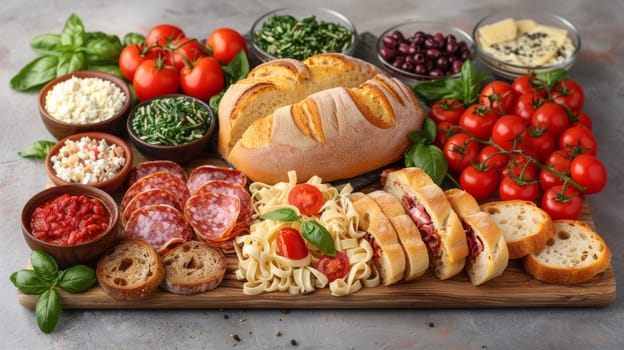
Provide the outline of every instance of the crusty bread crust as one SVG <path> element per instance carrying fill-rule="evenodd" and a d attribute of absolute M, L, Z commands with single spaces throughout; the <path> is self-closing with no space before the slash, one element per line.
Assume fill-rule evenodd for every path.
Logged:
<path fill-rule="evenodd" d="M 588 281 L 598 274 L 604 272 L 609 266 L 612 254 L 607 245 L 600 235 L 583 222 L 574 220 L 553 220 L 555 235 L 548 242 L 545 248 L 539 252 L 526 256 L 523 260 L 523 264 L 526 271 L 535 278 L 544 282 L 562 284 L 574 284 Z"/>
<path fill-rule="evenodd" d="M 165 278 L 165 270 L 158 254 L 152 245 L 145 241 L 140 239 L 125 239 L 113 247 L 99 259 L 96 269 L 96 276 L 102 290 L 115 299 L 126 300 L 136 300 L 145 299 L 155 291 Z"/>
<path fill-rule="evenodd" d="M 384 190 L 398 198 L 408 212 L 409 208 L 407 201 L 411 198 L 423 205 L 430 216 L 434 226 L 440 237 L 440 247 L 437 254 L 428 253 L 431 260 L 430 266 L 434 268 L 435 275 L 441 279 L 448 279 L 461 271 L 464 267 L 466 258 L 468 254 L 468 246 L 462 225 L 457 215 L 452 209 L 442 189 L 432 181 L 430 177 L 422 170 L 417 168 L 405 168 L 388 173 L 385 183 Z"/>
<path fill-rule="evenodd" d="M 210 247 L 207 243 L 195 241 L 188 241 L 174 248 L 162 256 L 162 260 L 166 271 L 166 275 L 165 279 L 161 285 L 163 289 L 176 294 L 187 295 L 200 293 L 214 289 L 219 286 L 222 281 L 226 271 L 226 263 L 224 254 L 218 249 Z"/>
<path fill-rule="evenodd" d="M 509 252 L 509 259 L 518 259 L 543 249 L 547 242 L 554 234 L 554 230 L 552 220 L 548 214 L 532 202 L 520 200 L 512 200 L 510 201 L 496 201 L 485 203 L 480 206 L 482 210 L 489 214 L 496 222 L 503 233 Z"/>
<path fill-rule="evenodd" d="M 375 252 L 376 257 L 373 258 L 381 275 L 383 285 L 387 286 L 395 283 L 403 279 L 406 266 L 405 258 L 403 250 L 398 241 L 397 234 L 390 221 L 375 201 L 367 196 L 354 196 L 353 206 L 359 217 L 358 224 L 358 228 L 372 235 L 378 248 Z"/>
<path fill-rule="evenodd" d="M 471 251 L 465 267 L 472 284 L 476 286 L 484 283 L 502 274 L 508 265 L 509 255 L 505 239 L 500 229 L 494 220 L 486 213 L 481 210 L 478 203 L 474 197 L 467 192 L 459 189 L 450 189 L 445 191 L 448 200 L 452 208 L 463 222 L 470 227 L 475 235 L 482 243 L 483 249 L 475 258 L 471 257 Z"/>
<path fill-rule="evenodd" d="M 403 280 L 409 281 L 423 275 L 427 270 L 429 266 L 429 258 L 426 246 L 422 240 L 420 232 L 412 220 L 406 213 L 403 207 L 398 199 L 385 191 L 375 191 L 368 194 L 379 206 L 384 214 L 388 217 L 395 230 L 406 257 L 406 268 Z"/>

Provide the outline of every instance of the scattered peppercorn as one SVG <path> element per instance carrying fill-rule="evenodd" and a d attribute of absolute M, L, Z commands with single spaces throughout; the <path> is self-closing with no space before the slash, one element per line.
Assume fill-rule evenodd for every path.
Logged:
<path fill-rule="evenodd" d="M 241 339 L 238 334 L 232 334 L 231 336 L 235 341 L 240 342 L 241 340 Z"/>
<path fill-rule="evenodd" d="M 435 327 L 435 324 L 433 322 L 429 322 L 428 324 L 430 328 L 431 326 L 431 328 Z"/>
<path fill-rule="evenodd" d="M 294 339 L 293 338 L 290 342 L 292 346 L 297 346 L 298 344 L 296 340 Z"/>

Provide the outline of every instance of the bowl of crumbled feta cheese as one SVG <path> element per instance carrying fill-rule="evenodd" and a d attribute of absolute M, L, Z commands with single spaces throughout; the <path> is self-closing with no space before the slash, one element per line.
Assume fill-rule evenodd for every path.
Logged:
<path fill-rule="evenodd" d="M 568 69 L 573 65 L 581 47 L 581 41 L 579 33 L 569 21 L 555 14 L 523 12 L 514 10 L 486 16 L 477 23 L 473 30 L 473 38 L 475 42 L 479 59 L 499 76 L 510 79 L 514 79 L 520 76 L 535 73 L 547 72 L 556 69 Z"/>
<path fill-rule="evenodd" d="M 42 120 L 45 126 L 52 135 L 58 139 L 82 132 L 93 131 L 104 132 L 120 136 L 124 131 L 126 118 L 132 103 L 132 96 L 129 86 L 123 79 L 108 73 L 97 71 L 77 71 L 57 78 L 51 81 L 42 88 L 39 95 L 39 109 Z"/>
<path fill-rule="evenodd" d="M 87 132 L 71 135 L 62 139 L 49 151 L 45 162 L 46 172 L 53 183 L 57 185 L 77 184 L 90 185 L 112 194 L 121 188 L 129 175 L 133 160 L 132 151 L 128 143 L 115 135 L 98 132 Z"/>

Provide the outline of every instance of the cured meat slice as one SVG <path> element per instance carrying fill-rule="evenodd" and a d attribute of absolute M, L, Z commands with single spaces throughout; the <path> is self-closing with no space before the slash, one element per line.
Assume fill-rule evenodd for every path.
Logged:
<path fill-rule="evenodd" d="M 194 231 L 198 239 L 207 242 L 218 242 L 225 241 L 233 237 L 233 230 L 236 225 L 241 206 L 240 200 L 235 195 L 227 195 L 207 192 L 191 196 L 187 201 L 184 207 L 184 216 Z"/>
<path fill-rule="evenodd" d="M 212 180 L 207 182 L 196 190 L 196 194 L 206 193 L 210 192 L 228 195 L 233 195 L 238 197 L 241 203 L 241 207 L 237 222 L 237 226 L 240 226 L 239 229 L 248 230 L 252 220 L 252 216 L 254 212 L 251 197 L 248 191 L 239 184 L 230 182 L 223 180 Z"/>
<path fill-rule="evenodd" d="M 172 206 L 181 211 L 182 209 L 174 193 L 168 190 L 160 189 L 151 189 L 139 193 L 130 200 L 122 212 L 121 220 L 122 226 L 126 223 L 134 211 L 139 208 L 150 205 L 163 204 Z"/>
<path fill-rule="evenodd" d="M 159 204 L 146 206 L 136 209 L 130 217 L 124 229 L 124 238 L 137 238 L 142 239 L 150 243 L 159 253 L 170 249 L 172 244 L 190 241 L 193 237 L 193 233 L 192 229 L 185 219 L 182 213 L 176 208 L 166 205 Z"/>
<path fill-rule="evenodd" d="M 177 163 L 167 160 L 155 160 L 153 161 L 147 161 L 136 164 L 131 171 L 128 182 L 128 186 L 130 186 L 140 179 L 146 176 L 159 171 L 166 172 L 179 176 L 185 183 L 187 180 L 187 174 L 184 168 Z"/>
<path fill-rule="evenodd" d="M 189 191 L 184 181 L 179 177 L 170 173 L 159 171 L 145 176 L 128 188 L 122 199 L 120 206 L 123 212 L 132 198 L 144 191 L 152 189 L 163 189 L 169 191 L 175 195 L 178 208 L 183 208 L 186 199 L 190 196 Z"/>
<path fill-rule="evenodd" d="M 187 182 L 187 186 L 191 194 L 195 194 L 198 189 L 207 182 L 213 180 L 222 180 L 238 184 L 243 187 L 246 186 L 247 178 L 242 172 L 236 169 L 209 165 L 203 165 L 194 169 L 191 173 Z"/>

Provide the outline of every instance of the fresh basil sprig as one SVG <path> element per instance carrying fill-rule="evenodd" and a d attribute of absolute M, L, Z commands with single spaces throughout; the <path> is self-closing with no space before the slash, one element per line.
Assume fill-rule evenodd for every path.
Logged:
<path fill-rule="evenodd" d="M 96 281 L 95 271 L 90 267 L 83 265 L 76 265 L 60 272 L 58 265 L 52 256 L 42 251 L 35 250 L 31 254 L 31 264 L 33 269 L 24 269 L 14 272 L 10 277 L 11 282 L 24 294 L 40 295 L 36 303 L 35 312 L 38 325 L 41 330 L 45 333 L 49 333 L 53 331 L 57 324 L 60 318 L 61 308 L 61 299 L 59 294 L 55 287 L 57 286 L 66 291 L 72 293 L 82 292 L 90 288 Z"/>
<path fill-rule="evenodd" d="M 59 76 L 79 70 L 90 69 L 104 71 L 121 76 L 118 66 L 118 57 L 123 47 L 120 39 L 115 35 L 111 35 L 100 32 L 86 32 L 82 20 L 75 14 L 71 14 L 65 24 L 61 34 L 45 34 L 34 37 L 30 43 L 31 48 L 41 56 L 27 64 L 10 80 L 10 85 L 14 90 L 23 91 L 39 88 L 46 83 Z"/>
<path fill-rule="evenodd" d="M 297 215 L 295 211 L 289 208 L 281 208 L 261 215 L 260 217 L 265 220 L 284 221 L 292 222 L 301 221 L 302 228 L 301 233 L 304 238 L 319 249 L 324 254 L 332 257 L 336 256 L 336 251 L 334 242 L 330 234 L 325 227 L 314 221 L 303 221 L 301 216 Z"/>
<path fill-rule="evenodd" d="M 35 142 L 22 151 L 18 152 L 18 155 L 24 158 L 45 159 L 50 150 L 55 144 L 54 142 L 50 141 L 43 140 L 35 141 Z"/>
<path fill-rule="evenodd" d="M 241 50 L 237 55 L 233 57 L 229 64 L 221 63 L 225 77 L 225 87 L 229 86 L 235 82 L 246 77 L 250 70 L 249 62 L 246 54 L 244 50 Z M 226 89 L 223 89 L 220 93 L 215 95 L 211 97 L 209 101 L 209 105 L 217 115 L 220 101 L 224 94 Z"/>
<path fill-rule="evenodd" d="M 420 168 L 428 174 L 436 184 L 440 185 L 444 179 L 448 172 L 448 163 L 441 149 L 434 144 L 435 138 L 437 134 L 437 126 L 433 120 L 426 118 L 422 129 L 410 133 L 409 136 L 413 144 L 406 150 L 404 159 L 406 167 L 416 167 Z"/>

